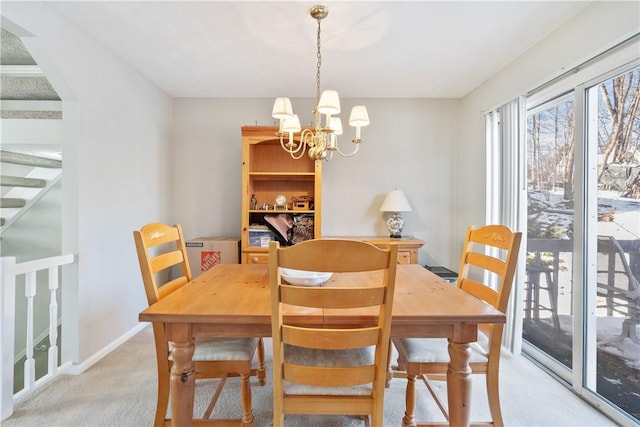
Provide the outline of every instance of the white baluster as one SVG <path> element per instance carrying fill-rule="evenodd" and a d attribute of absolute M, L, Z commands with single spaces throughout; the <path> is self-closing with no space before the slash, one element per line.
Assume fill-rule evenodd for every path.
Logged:
<path fill-rule="evenodd" d="M 58 287 L 58 267 L 49 267 L 49 285 L 50 295 L 49 318 L 49 341 L 50 345 L 48 351 L 48 374 L 52 374 L 56 371 L 58 363 L 57 331 L 57 316 L 58 308 L 56 295 Z"/>
<path fill-rule="evenodd" d="M 26 360 L 24 364 L 24 389 L 29 390 L 32 388 L 35 382 L 35 360 L 33 356 L 34 338 L 33 339 L 34 321 L 34 308 L 33 310 L 34 299 L 36 292 L 36 272 L 30 272 L 25 274 L 25 296 L 27 299 L 27 321 L 26 354 Z"/>
<path fill-rule="evenodd" d="M 0 310 L 2 313 L 2 320 L 0 323 L 0 369 L 1 373 L 0 402 L 0 421 L 8 418 L 13 412 L 13 390 L 14 368 L 14 347 L 15 325 L 15 285 L 16 283 L 14 270 L 16 263 L 16 257 L 1 257 L 0 262 L 1 267 L 0 272 L 2 279 L 0 290 Z"/>

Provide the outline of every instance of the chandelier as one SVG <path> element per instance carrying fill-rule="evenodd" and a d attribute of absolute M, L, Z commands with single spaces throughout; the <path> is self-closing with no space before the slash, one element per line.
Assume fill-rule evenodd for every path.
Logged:
<path fill-rule="evenodd" d="M 350 157 L 357 153 L 361 140 L 361 127 L 369 125 L 368 113 L 364 105 L 353 106 L 348 123 L 356 128 L 356 135 L 352 141 L 355 145 L 353 151 L 347 154 L 339 149 L 337 136 L 342 134 L 342 126 L 341 119 L 337 116 L 341 111 L 338 93 L 334 90 L 326 90 L 321 93 L 320 88 L 321 46 L 321 22 L 328 14 L 328 7 L 321 5 L 315 5 L 310 10 L 311 17 L 317 20 L 317 62 L 316 85 L 316 106 L 313 111 L 315 123 L 313 129 L 307 128 L 302 130 L 298 116 L 293 111 L 290 99 L 285 97 L 279 97 L 275 100 L 272 112 L 273 118 L 279 119 L 279 129 L 276 134 L 280 139 L 280 143 L 283 149 L 295 159 L 301 158 L 306 150 L 309 157 L 315 160 L 331 160 L 335 152 L 344 157 Z M 299 143 L 295 142 L 293 134 L 301 132 Z"/>

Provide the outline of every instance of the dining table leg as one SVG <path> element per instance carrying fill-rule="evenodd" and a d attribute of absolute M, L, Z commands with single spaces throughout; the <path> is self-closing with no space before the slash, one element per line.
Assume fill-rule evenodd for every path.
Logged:
<path fill-rule="evenodd" d="M 471 353 L 470 342 L 460 342 L 449 339 L 448 351 L 450 357 L 450 361 L 447 374 L 447 385 L 449 413 L 449 422 L 451 426 L 469 426 L 470 420 L 471 370 L 469 363 Z"/>
<path fill-rule="evenodd" d="M 170 378 L 172 427 L 186 427 L 191 425 L 193 416 L 193 409 L 195 390 L 195 373 L 194 364 L 192 359 L 195 347 L 191 324 L 173 324 L 169 323 L 167 326 L 167 339 L 173 343 L 171 353 L 173 361 Z"/>

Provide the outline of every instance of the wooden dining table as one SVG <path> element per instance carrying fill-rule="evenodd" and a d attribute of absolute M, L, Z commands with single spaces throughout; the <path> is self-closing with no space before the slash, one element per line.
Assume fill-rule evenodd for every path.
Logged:
<path fill-rule="evenodd" d="M 271 337 L 271 327 L 269 267 L 265 264 L 219 264 L 196 278 L 186 285 L 147 308 L 138 315 L 141 322 L 165 322 L 167 330 L 167 339 L 173 343 L 172 355 L 174 362 L 171 375 L 171 409 L 173 426 L 186 426 L 191 425 L 195 387 L 195 378 L 193 361 L 194 341 L 198 336 L 237 337 Z M 477 340 L 478 324 L 506 322 L 505 314 L 463 291 L 417 264 L 398 265 L 391 326 L 391 337 L 437 337 L 448 338 L 450 359 L 447 386 L 450 425 L 469 426 L 471 386 L 469 360 L 471 343 Z M 348 314 L 336 311 L 290 307 L 285 311 L 285 315 L 297 323 L 332 326 L 373 321 L 373 312 L 365 310 L 353 311 Z M 323 286 L 347 286 L 351 283 L 375 282 L 370 273 L 335 274 Z"/>

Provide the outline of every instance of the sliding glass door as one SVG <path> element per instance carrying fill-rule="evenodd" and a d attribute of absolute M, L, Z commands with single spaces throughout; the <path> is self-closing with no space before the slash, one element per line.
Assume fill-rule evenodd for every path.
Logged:
<path fill-rule="evenodd" d="M 523 338 L 538 349 L 566 368 L 572 369 L 574 313 L 572 305 L 573 287 L 573 229 L 575 206 L 573 181 L 574 175 L 574 97 L 572 92 L 529 111 L 527 118 L 527 255 L 524 297 Z"/>
<path fill-rule="evenodd" d="M 640 290 L 637 283 L 640 278 L 640 90 L 639 85 L 640 67 L 633 66 L 600 78 L 530 108 L 527 114 L 527 248 L 522 330 L 525 350 L 569 382 L 584 395 L 609 403 L 616 413 L 640 423 Z"/>
<path fill-rule="evenodd" d="M 640 279 L 640 89 L 639 84 L 640 66 L 581 88 L 584 97 L 585 115 L 587 190 L 585 227 L 592 237 L 585 246 L 587 263 L 586 274 L 588 285 L 585 294 L 585 326 L 585 366 L 590 368 L 585 373 L 585 387 L 640 420 L 640 325 L 640 291 L 638 283 Z"/>

